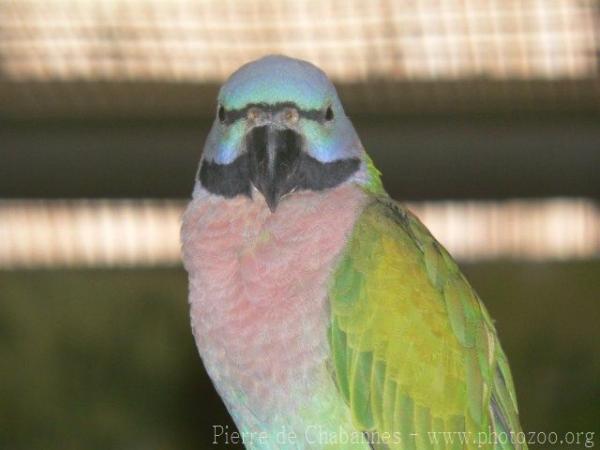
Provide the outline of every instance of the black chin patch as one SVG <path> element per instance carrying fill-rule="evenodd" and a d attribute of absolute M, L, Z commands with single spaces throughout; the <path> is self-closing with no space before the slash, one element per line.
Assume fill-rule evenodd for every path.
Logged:
<path fill-rule="evenodd" d="M 215 162 L 204 160 L 201 165 L 198 178 L 204 188 L 210 192 L 227 198 L 231 198 L 240 195 L 244 195 L 251 196 L 249 168 L 249 158 L 247 154 L 243 154 L 228 164 L 219 164 Z"/>
<path fill-rule="evenodd" d="M 360 160 L 356 157 L 323 163 L 301 151 L 298 155 L 298 162 L 291 178 L 286 179 L 287 189 L 320 191 L 334 187 L 344 182 L 360 168 Z M 220 164 L 210 161 L 203 161 L 198 175 L 199 180 L 204 188 L 211 193 L 229 198 L 239 195 L 245 195 L 251 198 L 251 180 L 249 167 L 250 163 L 248 154 L 244 153 L 229 164 Z"/>
<path fill-rule="evenodd" d="M 296 172 L 296 188 L 299 189 L 319 191 L 337 186 L 345 181 L 360 168 L 360 160 L 357 158 L 349 158 L 325 163 L 321 162 L 307 154 L 301 152 L 299 168 Z"/>

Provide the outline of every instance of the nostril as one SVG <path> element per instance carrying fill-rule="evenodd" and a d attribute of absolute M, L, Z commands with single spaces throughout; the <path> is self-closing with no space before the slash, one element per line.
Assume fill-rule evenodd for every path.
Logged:
<path fill-rule="evenodd" d="M 297 122 L 299 119 L 299 114 L 297 110 L 293 108 L 289 108 L 284 111 L 284 119 L 288 124 L 292 124 Z"/>
<path fill-rule="evenodd" d="M 253 107 L 249 109 L 247 113 L 247 118 L 252 121 L 256 121 L 257 120 L 261 117 L 262 113 L 260 109 Z"/>

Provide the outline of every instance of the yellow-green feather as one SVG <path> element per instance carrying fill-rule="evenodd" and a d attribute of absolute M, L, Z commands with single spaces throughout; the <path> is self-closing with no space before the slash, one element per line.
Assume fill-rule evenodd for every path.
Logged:
<path fill-rule="evenodd" d="M 346 251 L 339 264 L 330 287 L 332 321 L 330 335 L 336 382 L 343 397 L 349 405 L 355 428 L 370 433 L 401 433 L 402 443 L 391 441 L 387 446 L 390 450 L 399 449 L 478 448 L 477 442 L 450 444 L 430 441 L 429 431 L 466 431 L 474 434 L 484 431 L 520 431 L 516 401 L 508 364 L 488 313 L 448 253 L 413 215 L 386 197 L 379 197 L 366 207 L 357 222 Z"/>
<path fill-rule="evenodd" d="M 364 152 L 363 156 L 367 169 L 368 179 L 365 185 L 365 189 L 372 194 L 377 195 L 384 195 L 385 193 L 381 179 L 381 172 L 377 169 L 369 155 Z"/>

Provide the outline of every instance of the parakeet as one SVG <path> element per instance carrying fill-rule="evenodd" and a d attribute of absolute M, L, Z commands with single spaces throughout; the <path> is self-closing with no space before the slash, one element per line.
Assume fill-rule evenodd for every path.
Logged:
<path fill-rule="evenodd" d="M 191 201 L 184 214 L 181 234 L 184 265 L 189 275 L 189 297 L 192 331 L 205 368 L 234 420 L 248 449 L 453 449 L 464 448 L 525 449 L 511 374 L 491 317 L 453 259 L 414 215 L 387 195 L 380 180 L 380 174 L 365 151 L 332 83 L 322 70 L 307 62 L 282 56 L 268 56 L 245 65 L 232 74 L 220 90 L 215 118 L 202 154 Z"/>

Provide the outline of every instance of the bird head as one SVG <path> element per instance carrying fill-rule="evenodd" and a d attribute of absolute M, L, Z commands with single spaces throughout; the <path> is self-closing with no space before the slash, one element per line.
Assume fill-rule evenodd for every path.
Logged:
<path fill-rule="evenodd" d="M 230 76 L 219 92 L 217 109 L 214 122 L 206 142 L 198 173 L 197 189 L 228 198 L 240 195 L 252 196 L 260 192 L 273 213 L 283 197 L 298 191 L 308 190 L 319 191 L 353 182 L 380 189 L 379 174 L 366 154 L 352 124 L 346 115 L 334 86 L 322 70 L 307 62 L 282 56 L 268 56 L 243 66 Z"/>

